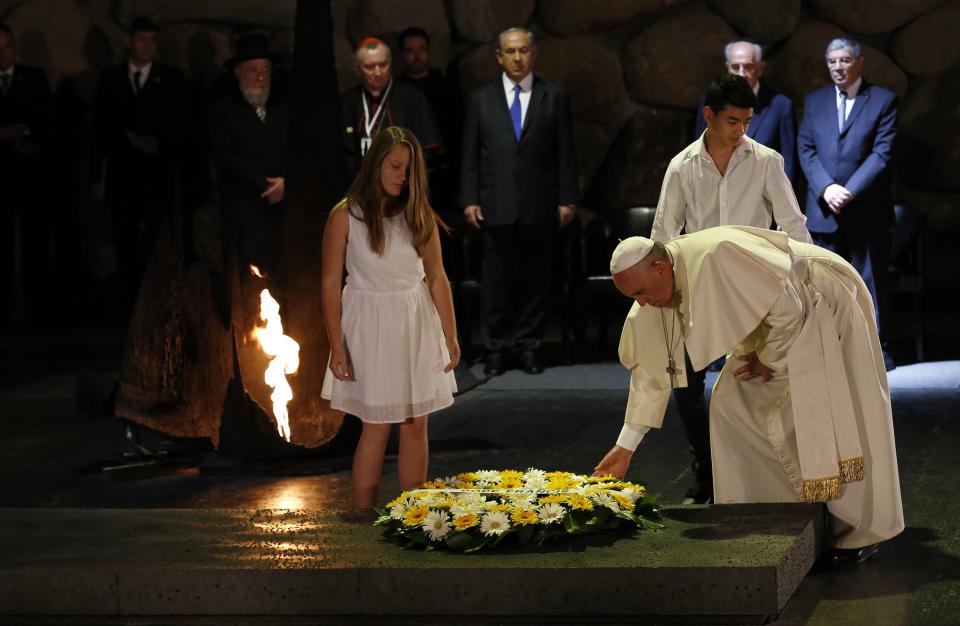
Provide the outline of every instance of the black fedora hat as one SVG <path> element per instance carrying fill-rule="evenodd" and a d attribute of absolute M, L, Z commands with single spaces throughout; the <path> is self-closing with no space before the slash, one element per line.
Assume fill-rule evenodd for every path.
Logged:
<path fill-rule="evenodd" d="M 224 62 L 224 68 L 231 70 L 242 62 L 254 59 L 267 59 L 274 63 L 278 61 L 280 57 L 269 49 L 267 37 L 264 34 L 256 32 L 253 32 L 244 34 L 238 38 L 235 47 L 235 54 Z"/>

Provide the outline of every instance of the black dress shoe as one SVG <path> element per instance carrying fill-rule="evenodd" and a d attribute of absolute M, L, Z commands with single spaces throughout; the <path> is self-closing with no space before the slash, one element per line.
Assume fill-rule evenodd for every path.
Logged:
<path fill-rule="evenodd" d="M 826 557 L 829 563 L 836 566 L 848 565 L 864 563 L 876 554 L 879 550 L 879 544 L 872 544 L 861 548 L 849 549 L 835 548 L 827 550 Z"/>
<path fill-rule="evenodd" d="M 534 375 L 543 373 L 543 369 L 536 352 L 530 351 L 522 353 L 521 360 L 522 368 L 525 373 Z"/>
<path fill-rule="evenodd" d="M 696 481 L 686 492 L 682 504 L 712 504 L 714 496 L 712 486 L 712 480 L 705 482 Z M 705 484 L 710 486 L 708 487 L 701 486 Z"/>
<path fill-rule="evenodd" d="M 503 374 L 504 370 L 504 366 L 503 355 L 500 353 L 489 353 L 486 357 L 484 369 L 484 374 L 487 376 L 498 376 Z"/>

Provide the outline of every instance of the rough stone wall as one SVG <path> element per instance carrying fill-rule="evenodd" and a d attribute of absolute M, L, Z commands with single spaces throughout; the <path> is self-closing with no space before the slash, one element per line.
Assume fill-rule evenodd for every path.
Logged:
<path fill-rule="evenodd" d="M 585 207 L 598 211 L 655 203 L 667 159 L 690 141 L 695 106 L 709 79 L 723 72 L 722 44 L 737 35 L 750 37 L 765 44 L 767 64 L 766 81 L 801 104 L 804 93 L 829 82 L 822 53 L 828 39 L 846 32 L 865 43 L 866 78 L 894 89 L 901 97 L 897 166 L 899 195 L 925 207 L 933 224 L 954 229 L 960 226 L 956 200 L 960 191 L 960 50 L 953 39 L 960 30 L 960 0 L 541 0 L 334 0 L 335 40 L 340 87 L 354 84 L 351 46 L 363 36 L 377 35 L 392 43 L 401 29 L 416 24 L 432 32 L 434 65 L 457 75 L 466 90 L 498 75 L 493 54 L 497 32 L 511 25 L 525 25 L 535 33 L 541 48 L 537 73 L 564 85 L 571 94 Z M 133 15 L 144 14 L 161 23 L 161 59 L 180 67 L 187 76 L 212 76 L 230 54 L 230 35 L 238 26 L 268 30 L 279 50 L 290 51 L 296 0 L 163 0 L 0 0 L 0 18 L 18 33 L 20 61 L 45 68 L 54 87 L 66 76 L 82 77 L 123 54 L 124 26 Z"/>

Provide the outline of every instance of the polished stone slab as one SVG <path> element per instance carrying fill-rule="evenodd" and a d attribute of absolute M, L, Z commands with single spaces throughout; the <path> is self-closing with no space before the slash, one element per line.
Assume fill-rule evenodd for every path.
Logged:
<path fill-rule="evenodd" d="M 666 529 L 654 533 L 589 535 L 534 551 L 472 555 L 402 550 L 381 538 L 379 528 L 344 524 L 330 512 L 295 510 L 155 509 L 5 509 L 0 517 L 0 615 L 105 615 L 530 616 L 737 616 L 739 622 L 759 621 L 780 611 L 812 565 L 819 551 L 823 514 L 820 505 L 768 504 L 665 508 Z"/>

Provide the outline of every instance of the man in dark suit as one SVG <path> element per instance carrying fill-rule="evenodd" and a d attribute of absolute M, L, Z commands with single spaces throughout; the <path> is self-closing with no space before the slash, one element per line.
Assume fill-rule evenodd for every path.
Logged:
<path fill-rule="evenodd" d="M 864 63 L 860 45 L 849 38 L 838 38 L 828 43 L 826 55 L 827 68 L 834 84 L 811 92 L 806 97 L 798 141 L 799 159 L 809 187 L 806 205 L 807 224 L 816 244 L 841 254 L 859 271 L 873 297 L 881 341 L 885 344 L 885 324 L 889 318 L 888 270 L 894 210 L 891 182 L 890 162 L 897 122 L 897 98 L 891 90 L 864 81 L 861 74 Z M 885 348 L 883 358 L 888 369 L 895 367 Z"/>
<path fill-rule="evenodd" d="M 0 23 L 0 189 L 3 197 L 0 203 L 0 321 L 4 321 L 13 313 L 34 313 L 38 311 L 15 311 L 15 284 L 21 282 L 27 307 L 39 305 L 38 299 L 46 287 L 45 274 L 50 264 L 49 255 L 52 219 L 44 206 L 48 185 L 44 180 L 44 163 L 49 161 L 48 156 L 51 114 L 51 95 L 45 74 L 42 70 L 15 63 L 16 45 L 13 33 L 6 25 Z M 16 249 L 21 250 L 22 271 L 18 281 L 14 274 Z M 15 236 L 20 242 L 15 246 Z"/>
<path fill-rule="evenodd" d="M 285 163 L 289 121 L 287 104 L 271 99 L 271 77 L 274 55 L 268 50 L 266 37 L 253 32 L 239 39 L 235 56 L 230 58 L 224 65 L 236 75 L 239 89 L 212 104 L 209 117 L 212 149 L 219 176 L 220 203 L 224 227 L 223 236 L 227 246 L 234 246 L 241 268 L 251 263 L 270 273 L 277 268 L 279 231 L 285 194 Z"/>
<path fill-rule="evenodd" d="M 496 57 L 504 73 L 495 81 L 469 94 L 464 127 L 461 173 L 461 202 L 467 224 L 482 231 L 483 249 L 482 293 L 482 329 L 487 351 L 485 373 L 496 376 L 505 370 L 504 352 L 513 340 L 520 353 L 522 369 L 531 375 L 543 372 L 538 353 L 542 337 L 552 258 L 552 243 L 558 226 L 562 228 L 573 221 L 578 194 L 578 177 L 572 135 L 572 119 L 568 97 L 561 87 L 547 82 L 532 74 L 537 52 L 532 32 L 514 27 L 500 34 Z"/>
<path fill-rule="evenodd" d="M 122 311 L 134 302 L 143 271 L 162 223 L 171 217 L 175 202 L 176 170 L 181 153 L 185 108 L 185 91 L 182 77 L 176 69 L 156 61 L 158 26 L 148 18 L 138 17 L 132 21 L 128 34 L 128 55 L 124 62 L 106 69 L 100 74 L 94 104 L 91 172 L 95 198 L 105 200 L 110 209 L 117 249 L 118 272 L 121 283 Z"/>
<path fill-rule="evenodd" d="M 348 170 L 351 177 L 359 171 L 362 159 L 373 138 L 380 129 L 392 126 L 405 127 L 414 133 L 424 148 L 428 167 L 432 169 L 442 149 L 441 135 L 432 107 L 424 94 L 418 89 L 404 82 L 393 80 L 390 48 L 380 39 L 369 37 L 360 42 L 355 55 L 357 71 L 362 83 L 347 90 L 341 95 L 342 135 Z"/>
<path fill-rule="evenodd" d="M 747 133 L 748 137 L 780 153 L 784 160 L 784 170 L 790 182 L 795 182 L 796 140 L 796 126 L 793 102 L 786 96 L 772 91 L 760 80 L 764 73 L 765 63 L 762 58 L 763 51 L 761 45 L 748 41 L 738 40 L 725 45 L 724 52 L 728 73 L 744 77 L 754 92 L 757 102 Z M 697 111 L 695 129 L 696 136 L 701 136 L 707 125 L 703 113 L 705 100 L 701 99 Z"/>

